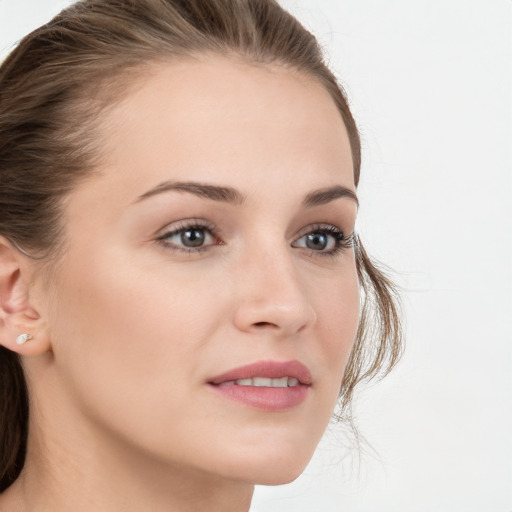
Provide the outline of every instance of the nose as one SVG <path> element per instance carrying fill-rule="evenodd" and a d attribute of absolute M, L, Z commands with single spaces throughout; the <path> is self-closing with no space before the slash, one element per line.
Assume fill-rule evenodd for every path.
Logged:
<path fill-rule="evenodd" d="M 317 315 L 305 288 L 305 283 L 301 283 L 300 274 L 287 247 L 283 247 L 280 251 L 261 251 L 257 254 L 252 254 L 249 261 L 242 265 L 237 281 L 237 302 L 235 311 L 234 322 L 237 328 L 244 332 L 258 332 L 267 331 L 279 337 L 287 337 L 299 332 L 315 324 L 317 320 Z"/>

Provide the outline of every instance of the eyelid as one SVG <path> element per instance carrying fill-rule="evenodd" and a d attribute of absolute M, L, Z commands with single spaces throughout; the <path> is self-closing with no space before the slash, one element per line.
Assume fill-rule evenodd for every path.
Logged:
<path fill-rule="evenodd" d="M 335 231 L 339 232 L 344 233 L 344 230 L 335 225 L 328 223 L 313 223 L 315 224 L 310 224 L 300 229 L 300 230 L 295 238 L 295 240 L 299 239 L 308 234 L 313 232 L 320 231 Z"/>
<path fill-rule="evenodd" d="M 158 239 L 159 238 L 178 232 L 195 227 L 198 227 L 212 232 L 217 232 L 216 226 L 212 223 L 204 219 L 196 218 L 187 218 L 174 221 L 166 225 L 155 233 L 154 237 Z"/>

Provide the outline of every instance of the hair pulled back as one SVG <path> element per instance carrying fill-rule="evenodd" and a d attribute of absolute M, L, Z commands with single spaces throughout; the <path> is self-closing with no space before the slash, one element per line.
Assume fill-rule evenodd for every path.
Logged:
<path fill-rule="evenodd" d="M 63 197 L 95 169 L 101 156 L 101 141 L 94 131 L 101 113 L 119 100 L 152 63 L 211 52 L 218 55 L 235 56 L 250 62 L 285 66 L 316 79 L 330 93 L 345 123 L 351 145 L 355 184 L 359 181 L 361 160 L 359 134 L 342 89 L 324 61 L 321 49 L 315 38 L 274 0 L 82 0 L 63 11 L 50 22 L 25 37 L 0 67 L 0 233 L 24 253 L 41 260 L 41 265 L 49 265 L 58 257 L 63 237 L 61 215 Z M 393 285 L 371 261 L 358 240 L 356 247 L 357 268 L 362 290 L 362 313 L 357 337 L 341 387 L 341 417 L 351 423 L 350 404 L 356 383 L 389 372 L 401 354 L 400 324 Z M 0 493 L 16 479 L 24 464 L 28 427 L 28 396 L 21 363 L 17 355 L 0 346 Z"/>

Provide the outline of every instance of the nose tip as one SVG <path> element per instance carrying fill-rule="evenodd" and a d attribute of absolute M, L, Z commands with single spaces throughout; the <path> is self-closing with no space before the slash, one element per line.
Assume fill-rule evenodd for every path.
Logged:
<path fill-rule="evenodd" d="M 267 329 L 271 331 L 278 331 L 283 335 L 291 335 L 299 332 L 316 322 L 316 314 L 311 306 L 304 304 L 281 303 L 277 304 L 268 296 L 266 299 L 257 301 L 246 301 L 238 307 L 235 318 L 235 323 L 240 330 L 245 331 L 261 331 Z"/>
<path fill-rule="evenodd" d="M 309 299 L 307 292 L 302 287 L 294 268 L 289 265 L 282 265 L 278 269 L 275 264 L 270 268 L 265 266 L 251 272 L 249 278 L 244 279 L 245 288 L 241 292 L 235 315 L 235 324 L 238 329 L 247 332 L 259 332 L 267 330 L 282 336 L 288 336 L 299 332 L 316 323 L 317 315 L 315 310 Z"/>

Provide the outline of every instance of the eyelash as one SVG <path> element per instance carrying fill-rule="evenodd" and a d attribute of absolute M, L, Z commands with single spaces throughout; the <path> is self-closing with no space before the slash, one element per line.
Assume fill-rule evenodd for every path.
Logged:
<path fill-rule="evenodd" d="M 223 245 L 223 243 L 219 242 L 194 248 L 182 246 L 166 241 L 172 237 L 191 230 L 204 231 L 215 239 L 219 239 L 218 233 L 213 225 L 204 221 L 195 219 L 190 221 L 183 221 L 170 231 L 166 232 L 157 238 L 156 242 L 168 249 L 188 254 L 199 253 L 206 251 L 213 245 Z M 328 251 L 318 251 L 310 248 L 311 255 L 319 257 L 334 257 L 344 251 L 354 247 L 355 237 L 354 232 L 347 236 L 338 228 L 332 225 L 317 224 L 309 227 L 292 243 L 296 243 L 307 235 L 314 234 L 330 235 L 334 240 L 335 247 Z"/>

